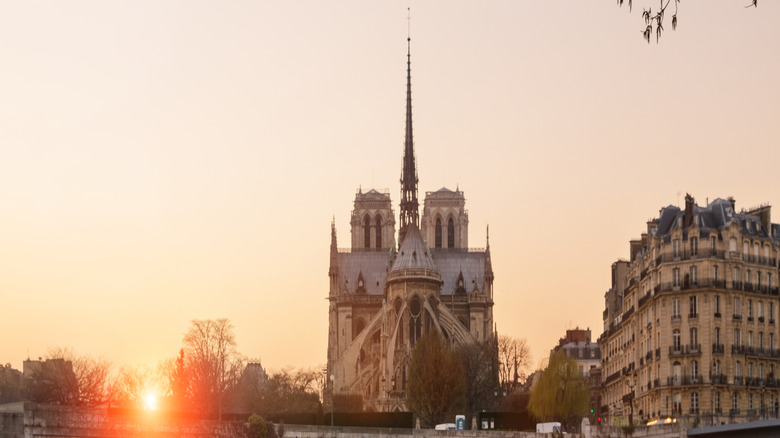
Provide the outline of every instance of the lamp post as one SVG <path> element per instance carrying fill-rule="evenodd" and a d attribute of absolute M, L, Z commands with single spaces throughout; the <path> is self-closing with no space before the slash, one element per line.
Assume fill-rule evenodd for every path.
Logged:
<path fill-rule="evenodd" d="M 331 401 L 331 427 L 335 426 L 334 425 L 334 421 L 333 418 L 335 406 L 334 400 L 335 398 L 335 388 L 334 384 L 335 378 L 334 374 L 331 374 L 329 377 L 331 384 L 331 394 L 332 392 Z"/>

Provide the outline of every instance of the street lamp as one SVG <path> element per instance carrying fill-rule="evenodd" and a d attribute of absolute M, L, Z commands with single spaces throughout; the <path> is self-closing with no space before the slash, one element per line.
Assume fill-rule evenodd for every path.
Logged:
<path fill-rule="evenodd" d="M 334 374 L 331 374 L 329 377 L 331 384 L 332 395 L 331 400 L 331 426 L 332 428 L 334 424 L 333 417 L 333 413 L 335 406 L 334 400 L 335 398 L 335 388 L 334 384 L 335 378 Z"/>

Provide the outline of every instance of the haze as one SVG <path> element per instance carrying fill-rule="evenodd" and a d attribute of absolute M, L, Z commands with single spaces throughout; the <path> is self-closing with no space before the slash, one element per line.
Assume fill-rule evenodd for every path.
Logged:
<path fill-rule="evenodd" d="M 23 359 L 45 355 L 49 347 L 64 346 L 122 364 L 153 363 L 175 355 L 191 319 L 227 317 L 233 322 L 240 352 L 270 368 L 317 366 L 326 363 L 328 263 L 331 218 L 335 217 L 340 246 L 349 247 L 349 215 L 357 188 L 389 188 L 397 215 L 404 126 L 407 6 L 411 6 L 412 79 L 415 144 L 421 192 L 458 187 L 467 195 L 471 247 L 483 247 L 488 223 L 495 275 L 495 317 L 500 333 L 527 338 L 537 364 L 569 327 L 591 327 L 595 339 L 602 331 L 603 294 L 610 286 L 610 263 L 628 255 L 628 243 L 664 205 L 679 205 L 687 191 L 701 204 L 718 197 L 735 196 L 738 210 L 766 202 L 779 209 L 780 84 L 780 3 L 764 1 L 756 10 L 734 1 L 683 2 L 677 28 L 648 45 L 642 38 L 641 1 L 632 13 L 613 2 L 448 1 L 378 2 L 220 2 L 192 0 L 123 2 L 0 2 L 0 361 L 20 368 Z"/>

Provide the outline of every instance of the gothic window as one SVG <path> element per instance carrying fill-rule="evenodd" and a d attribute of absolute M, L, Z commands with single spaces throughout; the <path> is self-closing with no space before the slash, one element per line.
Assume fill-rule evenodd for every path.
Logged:
<path fill-rule="evenodd" d="M 378 248 L 382 248 L 382 225 L 381 218 L 378 214 L 375 219 L 376 227 L 375 233 L 376 237 L 375 242 L 376 240 L 375 247 Z"/>
<path fill-rule="evenodd" d="M 367 214 L 364 218 L 364 248 L 370 248 L 371 233 L 370 232 L 370 219 L 368 215 Z"/>
<path fill-rule="evenodd" d="M 447 242 L 447 247 L 450 248 L 454 248 L 455 246 L 455 230 L 454 223 L 452 218 L 450 218 L 448 222 L 447 237 L 448 241 Z"/>
<path fill-rule="evenodd" d="M 441 219 L 437 217 L 435 227 L 435 248 L 442 248 L 442 228 Z"/>

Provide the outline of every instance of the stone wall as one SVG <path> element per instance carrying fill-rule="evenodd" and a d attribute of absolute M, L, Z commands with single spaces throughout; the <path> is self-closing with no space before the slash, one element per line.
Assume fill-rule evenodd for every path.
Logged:
<path fill-rule="evenodd" d="M 6 405 L 0 408 L 0 416 L 3 426 L 0 438 L 31 438 L 35 437 L 84 438 L 91 437 L 112 438 L 248 438 L 248 424 L 244 422 L 212 421 L 170 418 L 157 411 L 141 411 L 128 415 L 109 415 L 107 408 L 90 408 L 41 405 L 30 403 L 17 403 L 12 406 Z"/>

